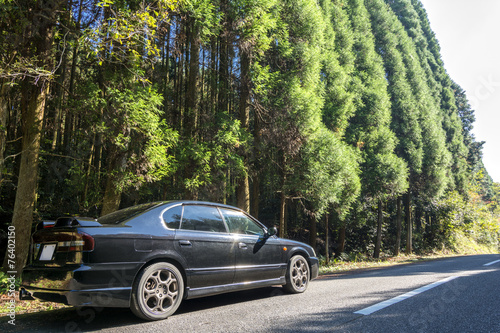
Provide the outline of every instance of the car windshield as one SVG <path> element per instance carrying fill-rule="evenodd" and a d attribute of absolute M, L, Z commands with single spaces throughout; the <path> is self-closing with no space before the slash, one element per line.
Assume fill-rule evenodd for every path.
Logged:
<path fill-rule="evenodd" d="M 159 204 L 156 202 L 154 203 L 150 203 L 134 206 L 117 211 L 98 218 L 97 221 L 102 224 L 118 224 L 131 218 L 142 213 L 152 207 L 153 207 Z"/>

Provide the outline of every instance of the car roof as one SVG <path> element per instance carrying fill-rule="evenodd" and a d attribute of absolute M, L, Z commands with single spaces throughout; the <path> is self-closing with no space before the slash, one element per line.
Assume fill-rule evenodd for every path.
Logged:
<path fill-rule="evenodd" d="M 159 204 L 164 204 L 169 205 L 174 204 L 193 205 L 214 206 L 218 207 L 231 209 L 240 211 L 244 211 L 243 210 L 237 207 L 225 204 L 213 202 L 206 201 L 188 200 L 173 200 L 171 201 L 159 202 Z"/>

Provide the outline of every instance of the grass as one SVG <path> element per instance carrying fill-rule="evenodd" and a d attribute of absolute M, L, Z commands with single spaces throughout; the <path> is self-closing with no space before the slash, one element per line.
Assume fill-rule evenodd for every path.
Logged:
<path fill-rule="evenodd" d="M 59 303 L 49 302 L 42 302 L 37 300 L 31 301 L 23 301 L 19 300 L 18 294 L 16 291 L 16 296 L 14 300 L 15 308 L 15 315 L 21 314 L 38 312 L 47 311 L 64 308 L 67 308 L 68 306 Z M 5 293 L 0 296 L 0 317 L 8 316 L 11 312 L 11 308 L 10 306 L 12 298 L 9 298 Z"/>
<path fill-rule="evenodd" d="M 320 274 L 328 274 L 337 273 L 359 269 L 379 267 L 384 267 L 403 264 L 407 264 L 422 261 L 434 260 L 444 258 L 467 255 L 490 254 L 498 254 L 499 252 L 497 248 L 485 245 L 480 245 L 475 242 L 467 242 L 461 240 L 457 243 L 461 245 L 453 251 L 451 250 L 432 251 L 421 254 L 409 254 L 411 255 L 402 254 L 398 256 L 387 255 L 382 253 L 381 258 L 377 259 L 372 258 L 364 254 L 356 254 L 342 255 L 338 258 L 333 258 L 327 266 L 324 257 L 320 261 Z"/>
<path fill-rule="evenodd" d="M 409 255 L 400 255 L 396 257 L 392 256 L 382 256 L 378 259 L 375 259 L 361 255 L 353 259 L 349 259 L 339 258 L 331 260 L 327 266 L 324 261 L 320 267 L 320 274 L 329 274 L 368 268 L 383 267 L 412 263 L 421 261 L 432 260 L 460 255 L 455 253 L 430 253 L 423 255 L 417 255 L 413 254 Z"/>

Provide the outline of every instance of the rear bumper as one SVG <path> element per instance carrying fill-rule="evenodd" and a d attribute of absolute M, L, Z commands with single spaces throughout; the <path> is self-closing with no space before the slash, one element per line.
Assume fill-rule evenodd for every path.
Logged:
<path fill-rule="evenodd" d="M 126 308 L 130 306 L 130 300 L 131 288 L 109 288 L 94 290 L 61 290 L 45 289 L 28 286 L 23 285 L 21 289 L 21 300 L 29 300 L 38 299 L 44 301 L 60 303 L 68 305 L 77 306 L 108 307 L 121 307 Z"/>
<path fill-rule="evenodd" d="M 136 273 L 141 265 L 140 263 L 128 263 L 116 265 L 109 264 L 103 265 L 83 265 L 68 267 L 44 267 L 28 266 L 23 270 L 22 289 L 21 295 L 27 299 L 31 297 L 45 301 L 50 301 L 75 306 L 121 307 L 129 307 L 132 285 Z"/>

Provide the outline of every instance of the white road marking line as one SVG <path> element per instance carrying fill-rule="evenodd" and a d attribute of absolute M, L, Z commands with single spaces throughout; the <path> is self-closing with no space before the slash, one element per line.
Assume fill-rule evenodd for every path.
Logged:
<path fill-rule="evenodd" d="M 417 289 L 404 294 L 382 302 L 376 304 L 358 311 L 354 312 L 356 314 L 369 315 L 375 312 L 394 304 L 402 301 L 416 295 L 424 292 L 440 285 L 459 277 L 457 276 L 452 276 L 436 282 L 435 282 Z"/>
<path fill-rule="evenodd" d="M 500 260 L 497 260 L 483 265 L 484 266 L 489 266 L 494 264 L 500 262 Z"/>

